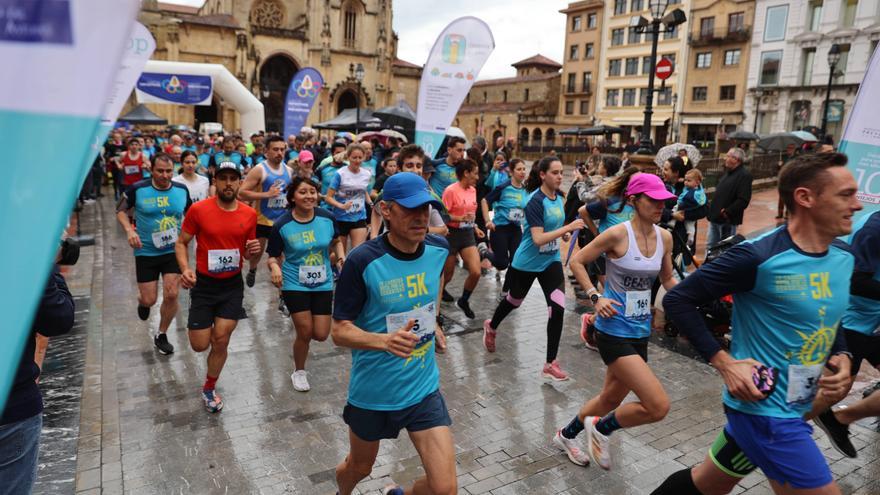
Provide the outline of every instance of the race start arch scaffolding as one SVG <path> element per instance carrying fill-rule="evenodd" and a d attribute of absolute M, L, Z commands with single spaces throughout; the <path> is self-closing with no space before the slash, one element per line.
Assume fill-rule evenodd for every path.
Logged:
<path fill-rule="evenodd" d="M 213 89 L 225 102 L 240 114 L 240 126 L 243 135 L 247 136 L 265 129 L 264 106 L 227 68 L 219 64 L 211 64 L 149 60 L 144 69 L 143 73 L 164 74 L 179 76 L 206 76 L 211 78 Z M 180 103 L 173 101 L 165 101 L 164 103 Z"/>

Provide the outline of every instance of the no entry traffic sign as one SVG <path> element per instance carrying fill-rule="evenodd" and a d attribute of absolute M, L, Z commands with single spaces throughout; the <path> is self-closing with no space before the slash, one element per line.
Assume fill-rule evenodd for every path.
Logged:
<path fill-rule="evenodd" d="M 657 62 L 655 71 L 656 77 L 662 80 L 666 80 L 673 74 L 674 68 L 672 61 L 667 58 L 663 57 Z"/>

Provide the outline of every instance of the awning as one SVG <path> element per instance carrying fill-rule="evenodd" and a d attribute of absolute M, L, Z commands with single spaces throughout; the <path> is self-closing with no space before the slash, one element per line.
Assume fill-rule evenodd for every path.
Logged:
<path fill-rule="evenodd" d="M 723 118 L 721 117 L 686 116 L 681 119 L 682 124 L 712 125 L 719 125 L 723 123 Z"/>
<path fill-rule="evenodd" d="M 616 117 L 611 119 L 618 126 L 622 125 L 627 126 L 642 126 L 644 122 L 643 118 L 636 119 L 623 117 Z M 652 127 L 660 127 L 666 124 L 667 119 L 652 119 L 651 123 Z"/>

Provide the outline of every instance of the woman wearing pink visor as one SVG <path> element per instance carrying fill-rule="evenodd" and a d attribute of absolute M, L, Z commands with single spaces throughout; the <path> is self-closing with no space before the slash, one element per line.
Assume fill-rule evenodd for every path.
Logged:
<path fill-rule="evenodd" d="M 647 364 L 647 345 L 651 330 L 651 288 L 659 274 L 662 285 L 668 290 L 676 284 L 671 260 L 672 238 L 669 232 L 658 227 L 665 201 L 676 197 L 667 190 L 660 178 L 652 174 L 639 173 L 632 176 L 626 189 L 626 201 L 636 210 L 632 219 L 607 229 L 576 254 L 570 262 L 574 275 L 591 299 L 596 311 L 596 339 L 600 355 L 607 368 L 602 392 L 585 403 L 572 421 L 555 434 L 554 443 L 565 451 L 572 462 L 586 466 L 591 459 L 605 470 L 610 469 L 609 436 L 617 429 L 657 422 L 663 419 L 669 410 L 669 399 L 661 384 Z M 604 293 L 600 295 L 589 279 L 585 267 L 604 253 L 607 260 Z M 587 430 L 587 452 L 579 447 L 575 439 L 583 429 Z M 620 404 L 631 390 L 638 397 L 638 401 Z"/>

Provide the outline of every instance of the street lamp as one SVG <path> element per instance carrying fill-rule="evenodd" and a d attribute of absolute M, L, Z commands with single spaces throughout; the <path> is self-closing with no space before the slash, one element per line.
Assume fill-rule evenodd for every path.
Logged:
<path fill-rule="evenodd" d="M 350 75 L 356 80 L 357 84 L 356 107 L 355 135 L 359 134 L 360 112 L 360 107 L 361 85 L 364 78 L 364 67 L 360 62 L 357 65 L 350 63 L 349 69 Z"/>
<path fill-rule="evenodd" d="M 756 104 L 755 113 L 755 118 L 753 128 L 753 133 L 757 133 L 758 119 L 759 119 L 760 111 L 759 112 L 760 107 L 761 99 L 764 95 L 764 91 L 759 87 L 755 91 Z"/>
<path fill-rule="evenodd" d="M 675 116 L 677 101 L 678 100 L 677 93 L 672 94 L 672 116 L 670 120 L 670 127 L 669 138 L 667 142 L 672 141 L 670 142 L 675 142 Z"/>
<path fill-rule="evenodd" d="M 834 75 L 836 70 L 836 66 L 839 61 L 841 56 L 840 51 L 840 46 L 837 44 L 832 44 L 827 56 L 827 60 L 830 68 L 828 81 L 826 91 L 825 104 L 820 134 L 822 139 L 824 140 L 826 134 L 829 110 L 829 106 L 831 93 L 831 87 Z"/>
<path fill-rule="evenodd" d="M 664 16 L 670 0 L 649 0 L 649 9 L 652 16 L 651 20 L 638 16 L 631 18 L 630 26 L 638 33 L 648 33 L 652 34 L 651 63 L 651 69 L 649 73 L 649 77 L 646 102 L 640 147 L 637 153 L 648 155 L 653 154 L 653 145 L 650 135 L 653 110 L 653 98 L 659 36 L 660 32 L 673 32 L 677 26 L 686 22 L 686 14 L 680 9 L 676 9 Z M 661 30 L 661 25 L 665 26 Z"/>

